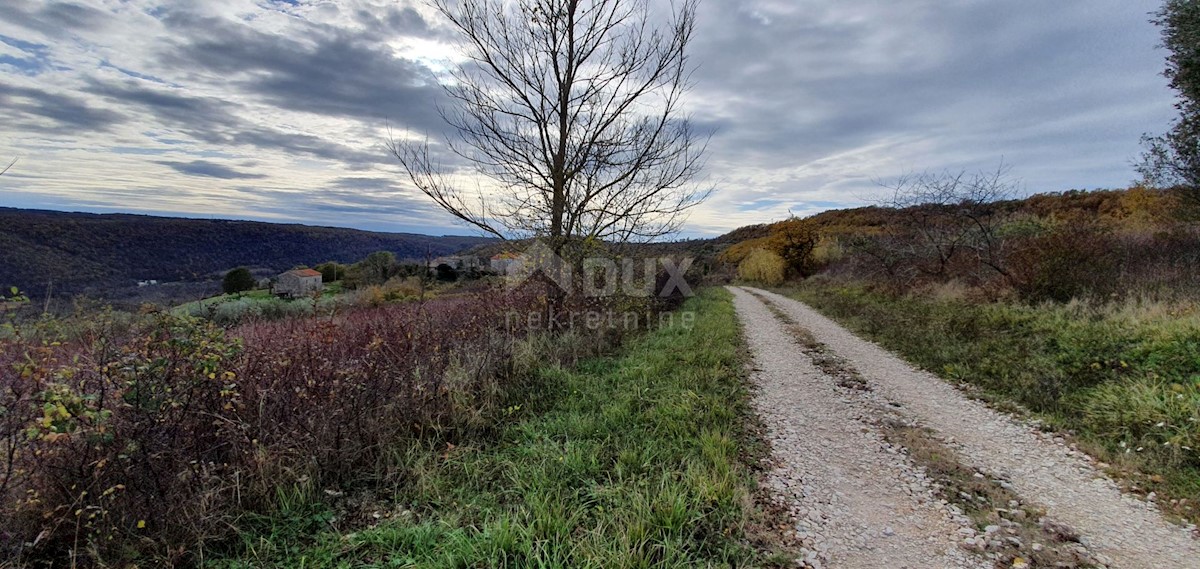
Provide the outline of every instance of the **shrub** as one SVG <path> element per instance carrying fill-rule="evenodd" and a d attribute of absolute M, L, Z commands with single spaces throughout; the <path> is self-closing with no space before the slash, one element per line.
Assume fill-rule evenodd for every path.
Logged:
<path fill-rule="evenodd" d="M 234 530 L 240 512 L 265 511 L 275 502 L 275 488 L 306 478 L 321 488 L 358 482 L 375 475 L 386 448 L 421 428 L 455 426 L 449 388 L 443 375 L 457 352 L 478 354 L 466 371 L 456 372 L 454 403 L 468 406 L 493 394 L 480 383 L 501 369 L 505 315 L 515 299 L 494 295 L 485 302 L 464 299 L 428 306 L 432 313 L 413 305 L 356 311 L 335 319 L 288 318 L 245 325 L 229 332 L 189 316 L 153 315 L 124 338 L 94 336 L 85 342 L 47 345 L 17 342 L 6 344 L 0 363 L 19 372 L 3 376 L 4 440 L 19 450 L 3 476 L 0 545 L 8 557 L 66 561 L 67 555 L 92 555 L 96 564 L 128 559 L 130 545 L 153 558 L 173 550 L 187 557 Z M 276 306 L 277 300 L 240 299 L 217 310 L 244 311 Z"/>
<path fill-rule="evenodd" d="M 815 268 L 814 252 L 820 241 L 820 236 L 814 224 L 809 220 L 793 217 L 774 225 L 769 239 L 773 250 L 782 258 L 786 265 L 787 269 L 802 276 L 809 276 Z"/>
<path fill-rule="evenodd" d="M 1012 283 L 1022 298 L 1032 301 L 1051 300 L 1065 302 L 1077 297 L 1105 295 L 1113 291 L 1117 269 L 1114 252 L 1116 244 L 1110 233 L 1094 223 L 1078 220 L 1064 223 L 1044 234 L 1025 239 L 1008 258 Z"/>
<path fill-rule="evenodd" d="M 340 297 L 323 297 L 315 300 L 309 299 L 286 299 L 275 297 L 246 297 L 221 299 L 217 302 L 194 303 L 187 306 L 186 313 L 190 316 L 206 319 L 226 327 L 232 327 L 246 322 L 313 315 L 328 315 L 355 303 L 354 297 L 346 298 Z M 364 307 L 371 304 L 361 303 Z"/>
<path fill-rule="evenodd" d="M 387 251 L 378 251 L 372 253 L 362 260 L 350 266 L 345 272 L 345 285 L 350 288 L 373 285 L 380 285 L 384 283 L 395 274 L 397 267 L 395 255 Z"/>
<path fill-rule="evenodd" d="M 767 235 L 734 244 L 723 251 L 719 257 L 725 262 L 739 264 L 759 250 L 765 250 L 777 254 L 784 262 L 785 270 L 804 276 L 810 275 L 819 265 L 814 253 L 822 240 L 817 226 L 809 219 L 791 217 L 770 226 Z"/>
<path fill-rule="evenodd" d="M 443 263 L 436 266 L 436 277 L 439 281 L 450 282 L 458 280 L 459 275 L 457 270 L 447 264 Z"/>
<path fill-rule="evenodd" d="M 743 259 L 738 267 L 738 275 L 741 279 L 773 286 L 781 284 L 785 278 L 786 264 L 778 254 L 764 249 L 759 249 L 752 252 Z"/>
<path fill-rule="evenodd" d="M 388 301 L 400 301 L 415 300 L 421 298 L 423 294 L 427 295 L 423 281 L 418 277 L 412 277 L 403 278 L 395 277 L 390 279 L 383 285 L 382 292 L 384 299 Z"/>
<path fill-rule="evenodd" d="M 161 543 L 192 542 L 214 534 L 229 520 L 219 512 L 236 497 L 244 421 L 239 419 L 241 380 L 233 369 L 241 352 L 241 343 L 214 326 L 188 317 L 157 314 L 137 334 L 119 341 L 99 336 L 84 344 L 35 345 L 10 343 L 3 353 L 4 364 L 18 373 L 3 376 L 4 440 L 15 449 L 0 481 L 0 547 L 9 559 L 31 558 L 67 563 L 91 548 L 95 564 L 117 555 L 112 545 L 128 546 L 147 539 Z"/>

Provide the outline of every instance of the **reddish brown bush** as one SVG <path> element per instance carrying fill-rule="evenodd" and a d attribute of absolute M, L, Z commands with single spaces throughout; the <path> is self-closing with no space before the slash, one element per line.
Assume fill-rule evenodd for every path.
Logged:
<path fill-rule="evenodd" d="M 1046 233 L 1023 239 L 1016 245 L 1006 261 L 1010 268 L 1011 283 L 1023 299 L 1034 301 L 1051 300 L 1066 302 L 1076 297 L 1112 294 L 1117 283 L 1115 277 L 1120 260 L 1115 253 L 1117 238 L 1098 224 L 1080 221 L 1065 223 Z"/>
<path fill-rule="evenodd" d="M 535 291 L 495 291 L 473 296 L 357 310 L 333 317 L 288 319 L 250 324 L 228 331 L 196 319 L 162 313 L 150 315 L 128 329 L 108 328 L 60 343 L 26 337 L 0 342 L 0 556 L 24 564 L 109 564 L 140 559 L 153 563 L 194 561 L 200 551 L 237 533 L 243 514 L 270 511 L 278 488 L 300 483 L 316 489 L 349 487 L 402 473 L 388 470 L 387 453 L 409 438 L 435 432 L 444 437 L 485 424 L 475 420 L 499 402 L 511 343 L 526 332 L 524 314 L 545 309 L 544 297 Z"/>

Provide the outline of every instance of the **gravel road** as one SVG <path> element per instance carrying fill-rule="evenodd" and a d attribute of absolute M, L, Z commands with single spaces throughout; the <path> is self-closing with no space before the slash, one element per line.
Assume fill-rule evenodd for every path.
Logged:
<path fill-rule="evenodd" d="M 809 567 L 844 567 L 870 569 L 887 567 L 930 568 L 987 567 L 958 547 L 958 531 L 969 522 L 936 500 L 922 474 L 863 421 L 868 411 L 839 391 L 833 382 L 797 347 L 795 340 L 763 303 L 742 290 L 732 289 L 755 364 L 753 377 L 758 389 L 753 403 L 767 427 L 776 465 L 768 477 L 768 485 L 791 515 L 796 538 L 802 546 L 802 562 Z"/>
<path fill-rule="evenodd" d="M 875 395 L 913 421 L 932 430 L 974 467 L 1001 477 L 1022 500 L 1042 506 L 1053 521 L 1068 526 L 1080 535 L 1080 542 L 1105 565 L 1113 568 L 1200 569 L 1200 544 L 1193 529 L 1167 523 L 1153 505 L 1127 494 L 1093 466 L 1091 458 L 1068 447 L 1064 442 L 969 398 L 938 378 L 918 370 L 878 346 L 861 339 L 798 301 L 757 289 L 730 288 L 754 359 L 755 405 L 767 426 L 776 464 L 767 483 L 792 513 L 797 534 L 805 548 L 804 562 L 811 567 L 987 567 L 990 562 L 959 547 L 970 531 L 967 519 L 933 495 L 928 482 L 902 451 L 884 442 L 871 415 L 879 411 L 847 395 L 803 353 L 783 323 L 753 292 L 766 300 L 857 370 Z"/>

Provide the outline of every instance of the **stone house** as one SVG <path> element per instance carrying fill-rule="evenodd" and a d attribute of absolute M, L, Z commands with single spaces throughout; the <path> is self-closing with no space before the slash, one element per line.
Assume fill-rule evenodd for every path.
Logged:
<path fill-rule="evenodd" d="M 518 254 L 511 252 L 505 252 L 490 257 L 489 267 L 491 271 L 501 275 L 509 275 L 520 264 L 521 259 Z"/>
<path fill-rule="evenodd" d="M 280 274 L 277 278 L 273 291 L 274 295 L 294 298 L 307 296 L 323 288 L 322 279 L 322 274 L 318 271 L 311 269 L 294 269 Z"/>

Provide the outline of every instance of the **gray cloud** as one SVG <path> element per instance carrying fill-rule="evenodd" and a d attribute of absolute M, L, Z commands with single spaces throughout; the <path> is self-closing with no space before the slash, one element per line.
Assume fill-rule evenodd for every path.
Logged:
<path fill-rule="evenodd" d="M 107 23 L 112 18 L 110 13 L 88 6 L 72 2 L 36 0 L 10 0 L 5 2 L 4 14 L 0 17 L 19 26 L 60 38 L 63 33 L 83 29 L 94 29 Z"/>
<path fill-rule="evenodd" d="M 433 73 L 419 63 L 393 56 L 383 41 L 384 30 L 416 30 L 423 34 L 426 28 L 419 15 L 410 9 L 405 11 L 392 10 L 385 18 L 367 22 L 378 27 L 355 33 L 318 24 L 307 24 L 296 37 L 265 33 L 251 27 L 187 13 L 173 13 L 163 21 L 173 33 L 175 45 L 162 56 L 162 65 L 198 67 L 227 78 L 231 87 L 274 106 L 324 115 L 349 118 L 382 124 L 387 121 L 420 131 L 440 131 L 444 126 L 435 108 L 443 93 Z"/>
<path fill-rule="evenodd" d="M 341 177 L 334 180 L 331 184 L 332 187 L 347 190 L 371 190 L 375 191 L 382 190 L 390 191 L 394 192 L 403 190 L 403 186 L 399 182 L 399 178 L 368 177 L 353 176 L 349 177 Z"/>
<path fill-rule="evenodd" d="M 178 91 L 156 86 L 151 87 L 142 82 L 113 83 L 90 80 L 85 91 L 115 103 L 136 107 L 142 113 L 153 117 L 162 123 L 178 129 L 195 140 L 215 146 L 245 146 L 268 150 L 281 150 L 290 153 L 343 162 L 355 165 L 385 161 L 387 157 L 381 152 L 376 154 L 360 152 L 331 140 L 307 134 L 287 132 L 251 123 L 235 114 L 244 107 L 236 103 L 214 97 L 200 97 L 183 94 Z"/>
<path fill-rule="evenodd" d="M 52 92 L 42 89 L 16 86 L 0 82 L 0 112 L 21 124 L 23 128 L 33 130 L 44 130 L 57 133 L 73 133 L 81 135 L 98 132 L 104 132 L 127 119 L 123 115 L 117 112 L 95 106 L 82 97 Z M 31 121 L 32 116 L 47 120 L 41 124 Z"/>
<path fill-rule="evenodd" d="M 167 166 L 181 173 L 193 176 L 207 177 L 230 180 L 235 179 L 258 179 L 265 178 L 265 175 L 242 171 L 205 160 L 195 160 L 190 162 L 158 161 L 158 164 Z"/>
<path fill-rule="evenodd" d="M 259 215 L 268 213 L 284 216 L 295 216 L 299 213 L 306 219 L 339 226 L 355 226 L 381 228 L 389 225 L 416 228 L 424 232 L 443 233 L 446 225 L 439 221 L 442 214 L 426 200 L 418 199 L 396 187 L 392 179 L 345 178 L 325 187 L 302 191 L 272 189 L 244 186 L 237 187 L 238 198 L 254 204 L 254 209 Z"/>

